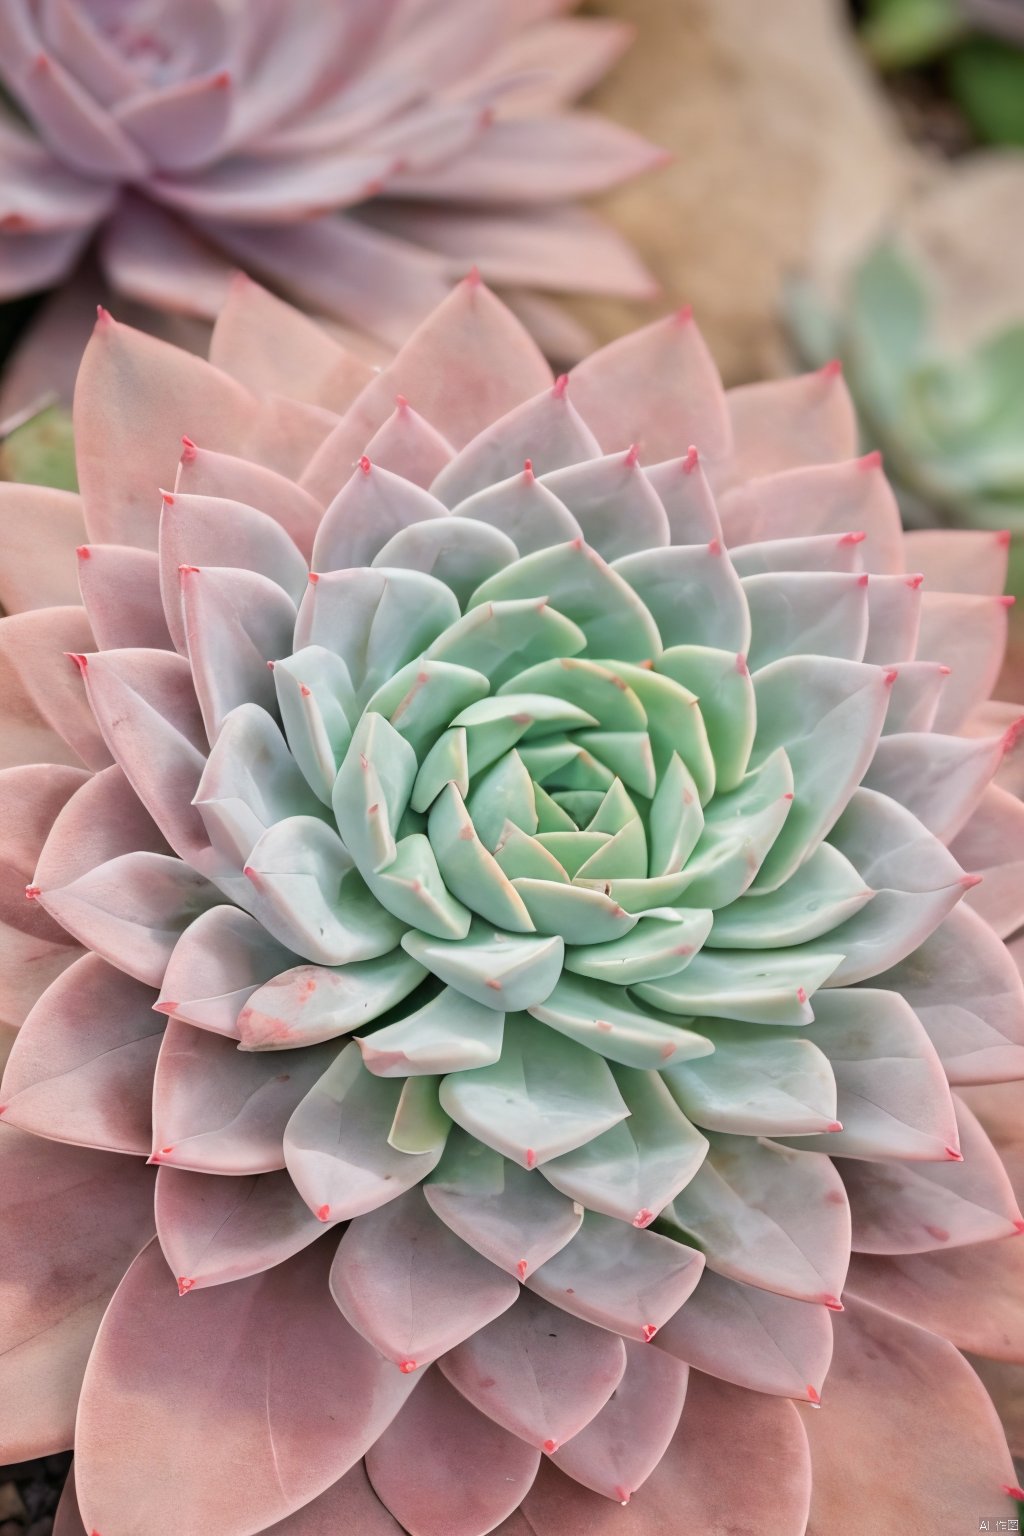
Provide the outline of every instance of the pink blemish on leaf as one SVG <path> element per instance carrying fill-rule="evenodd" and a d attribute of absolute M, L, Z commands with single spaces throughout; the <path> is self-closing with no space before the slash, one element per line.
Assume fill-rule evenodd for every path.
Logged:
<path fill-rule="evenodd" d="M 195 1279 L 179 1276 L 177 1279 L 178 1291 L 180 1297 L 185 1296 L 195 1285 Z"/>
<path fill-rule="evenodd" d="M 536 1153 L 533 1148 L 527 1148 L 525 1154 L 525 1163 L 527 1168 L 532 1170 L 536 1165 L 537 1160 Z"/>
<path fill-rule="evenodd" d="M 898 678 L 899 674 L 898 669 L 894 668 L 886 669 L 884 676 L 884 682 L 887 687 L 892 687 Z"/>
<path fill-rule="evenodd" d="M 464 826 L 459 833 L 460 840 L 469 841 L 476 841 L 476 835 L 475 830 L 471 823 Z"/>
<path fill-rule="evenodd" d="M 845 1189 L 832 1189 L 826 1194 L 825 1199 L 826 1203 L 844 1206 L 848 1203 L 847 1197 L 845 1193 Z"/>
<path fill-rule="evenodd" d="M 647 1323 L 642 1326 L 641 1331 L 644 1342 L 650 1342 L 658 1331 L 657 1325 Z"/>
<path fill-rule="evenodd" d="M 807 1384 L 806 1391 L 807 1399 L 814 1407 L 820 1407 L 820 1396 L 818 1390 L 811 1384 Z"/>
<path fill-rule="evenodd" d="M 315 586 L 320 581 L 320 574 L 312 571 L 309 574 L 309 583 Z"/>
<path fill-rule="evenodd" d="M 820 368 L 819 373 L 822 378 L 828 380 L 836 379 L 841 377 L 843 372 L 843 366 L 842 361 L 838 358 L 833 358 L 828 361 Z"/>
<path fill-rule="evenodd" d="M 830 1310 L 842 1313 L 845 1309 L 840 1299 L 831 1295 L 824 1295 L 820 1298 L 822 1303 Z"/>
<path fill-rule="evenodd" d="M 30 901 L 38 899 L 41 894 L 41 888 L 35 885 L 30 884 L 25 886 L 25 898 Z"/>
<path fill-rule="evenodd" d="M 634 468 L 639 464 L 640 448 L 639 444 L 634 443 L 629 448 L 624 458 L 624 465 L 628 468 Z"/>
<path fill-rule="evenodd" d="M 655 1212 L 645 1207 L 637 1212 L 632 1221 L 632 1225 L 637 1228 L 646 1228 L 655 1218 Z"/>
<path fill-rule="evenodd" d="M 372 468 L 371 460 L 364 454 L 358 459 L 358 466 L 364 475 L 369 475 Z"/>
<path fill-rule="evenodd" d="M 88 665 L 88 660 L 86 655 L 78 653 L 65 653 L 68 659 L 74 663 L 83 674 L 86 670 Z"/>
<path fill-rule="evenodd" d="M 963 1154 L 956 1148 L 947 1145 L 944 1149 L 946 1157 L 949 1161 L 964 1162 Z"/>
<path fill-rule="evenodd" d="M 1005 733 L 1002 742 L 1002 751 L 1004 755 L 1013 750 L 1024 733 L 1024 715 L 1013 722 Z"/>
<path fill-rule="evenodd" d="M 851 546 L 859 544 L 866 539 L 866 531 L 851 531 L 841 535 L 838 542 L 840 546 Z"/>
<path fill-rule="evenodd" d="M 598 1030 L 603 1033 L 608 1033 L 612 1032 L 613 1027 L 611 1023 L 604 1020 L 599 1019 L 594 1021 Z"/>
<path fill-rule="evenodd" d="M 182 447 L 181 459 L 185 462 L 191 462 L 196 458 L 198 450 L 195 442 L 188 435 L 183 435 L 181 439 Z"/>
<path fill-rule="evenodd" d="M 939 1242 L 948 1242 L 951 1233 L 946 1229 L 933 1224 L 924 1224 L 924 1229 L 927 1234 Z"/>
<path fill-rule="evenodd" d="M 520 1259 L 516 1266 L 517 1273 L 520 1280 L 524 1281 L 527 1275 L 528 1269 L 528 1261 L 525 1259 Z"/>
<path fill-rule="evenodd" d="M 682 467 L 684 473 L 690 474 L 697 468 L 699 461 L 699 454 L 696 445 L 690 445 L 683 460 Z"/>
<path fill-rule="evenodd" d="M 564 373 L 556 378 L 552 387 L 552 398 L 559 400 L 564 399 L 568 387 L 569 379 L 568 374 Z"/>
<path fill-rule="evenodd" d="M 544 1440 L 543 1444 L 543 1448 L 546 1453 L 550 1455 L 557 1451 L 558 1447 L 558 1443 L 553 1439 L 549 1438 Z"/>
<path fill-rule="evenodd" d="M 330 1212 L 331 1208 L 327 1203 L 319 1207 L 315 1213 L 317 1219 L 322 1222 L 327 1222 L 330 1218 Z"/>
<path fill-rule="evenodd" d="M 76 555 L 81 560 L 86 560 L 91 558 L 91 552 L 89 546 L 85 545 L 76 547 Z"/>
<path fill-rule="evenodd" d="M 924 581 L 924 577 L 923 573 L 916 573 L 906 578 L 906 585 L 913 590 L 918 590 L 922 585 Z"/>
<path fill-rule="evenodd" d="M 708 542 L 707 549 L 710 556 L 717 556 L 721 555 L 723 547 L 721 541 L 716 538 Z"/>

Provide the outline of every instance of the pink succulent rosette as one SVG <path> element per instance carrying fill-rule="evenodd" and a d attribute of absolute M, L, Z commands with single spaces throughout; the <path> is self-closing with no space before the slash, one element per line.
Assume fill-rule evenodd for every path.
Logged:
<path fill-rule="evenodd" d="M 6 0 L 0 8 L 0 78 L 10 103 L 0 107 L 0 300 L 60 285 L 92 244 L 111 292 L 156 310 L 212 318 L 222 306 L 228 272 L 240 264 L 314 311 L 389 345 L 398 344 L 475 261 L 551 350 L 565 356 L 580 346 L 580 330 L 544 293 L 650 294 L 653 282 L 627 243 L 578 203 L 658 163 L 661 152 L 625 129 L 571 104 L 608 70 L 629 40 L 630 28 L 614 21 L 571 17 L 572 0 L 161 0 Z M 70 292 L 47 326 L 57 344 L 76 296 Z"/>
<path fill-rule="evenodd" d="M 81 495 L 3 485 L 3 1018 L 16 1033 L 0 1096 L 0 1455 L 11 1460 L 76 1446 L 57 1536 L 661 1536 L 674 1531 L 862 1536 L 910 1526 L 946 1533 L 1010 1514 L 1015 1471 L 995 1408 L 961 1350 L 1011 1366 L 1024 1352 L 1020 1081 L 1024 1074 L 1024 989 L 1007 938 L 1024 918 L 1024 806 L 997 782 L 1016 728 L 986 702 L 1005 645 L 1004 542 L 986 533 L 905 535 L 878 460 L 856 458 L 855 420 L 838 370 L 726 392 L 688 314 L 615 342 L 557 381 L 517 319 L 474 277 L 454 289 L 383 371 L 373 371 L 248 279 L 233 286 L 206 362 L 101 315 L 79 376 L 75 410 Z"/>

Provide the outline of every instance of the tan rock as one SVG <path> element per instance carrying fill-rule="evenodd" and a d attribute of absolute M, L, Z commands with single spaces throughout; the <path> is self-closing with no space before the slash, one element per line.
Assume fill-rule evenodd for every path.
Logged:
<path fill-rule="evenodd" d="M 595 106 L 667 147 L 677 158 L 665 171 L 642 178 L 607 201 L 607 210 L 637 245 L 663 285 L 667 304 L 691 303 L 728 381 L 780 371 L 786 364 L 778 304 L 785 274 L 798 268 L 832 269 L 845 263 L 903 197 L 923 164 L 903 138 L 894 114 L 859 54 L 839 0 L 593 0 L 588 9 L 630 19 L 638 30 L 635 44 L 595 96 Z M 575 306 L 604 341 L 648 318 L 640 306 L 596 301 Z"/>

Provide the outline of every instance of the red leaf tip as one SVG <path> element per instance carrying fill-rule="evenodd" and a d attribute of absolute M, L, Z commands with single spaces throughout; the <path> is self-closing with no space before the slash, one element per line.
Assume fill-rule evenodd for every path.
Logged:
<path fill-rule="evenodd" d="M 1004 529 L 996 532 L 995 537 L 998 546 L 1005 549 L 1009 549 L 1011 542 L 1011 533 L 1009 529 Z"/>
<path fill-rule="evenodd" d="M 28 900 L 36 900 L 41 894 L 41 888 L 33 883 L 25 886 L 25 898 Z"/>
<path fill-rule="evenodd" d="M 532 459 L 528 458 L 524 462 L 524 476 L 527 481 L 532 481 L 535 479 L 533 463 Z"/>
<path fill-rule="evenodd" d="M 1014 1219 L 1013 1225 L 1016 1233 L 1019 1234 L 1024 1234 L 1024 1218 L 1017 1217 L 1019 1218 Z"/>
<path fill-rule="evenodd" d="M 160 492 L 160 496 L 163 503 L 168 506 L 173 506 L 175 501 L 173 493 L 162 490 Z"/>
<path fill-rule="evenodd" d="M 823 1304 L 830 1310 L 842 1313 L 845 1309 L 840 1299 L 831 1295 L 826 1295 L 821 1298 Z"/>
<path fill-rule="evenodd" d="M 749 676 L 749 669 L 746 656 L 741 653 L 736 655 L 735 665 L 735 669 L 738 674 L 742 676 Z"/>
<path fill-rule="evenodd" d="M 319 1206 L 315 1213 L 317 1219 L 322 1222 L 328 1221 L 330 1216 L 330 1206 L 326 1204 Z"/>
<path fill-rule="evenodd" d="M 364 454 L 358 459 L 358 466 L 364 475 L 369 475 L 372 468 L 371 460 Z"/>
<path fill-rule="evenodd" d="M 881 467 L 882 463 L 882 455 L 880 450 L 876 449 L 864 454 L 858 461 L 861 468 L 866 471 Z M 841 365 L 838 371 L 841 371 Z"/>
<path fill-rule="evenodd" d="M 417 1362 L 409 1357 L 398 1362 L 398 1368 L 404 1374 L 410 1374 L 417 1369 Z"/>
<path fill-rule="evenodd" d="M 645 1207 L 639 1210 L 633 1218 L 632 1225 L 637 1228 L 645 1228 L 655 1219 L 655 1212 Z"/>
<path fill-rule="evenodd" d="M 558 1442 L 550 1438 L 543 1441 L 543 1448 L 546 1453 L 550 1455 L 556 1452 L 558 1448 Z"/>
<path fill-rule="evenodd" d="M 76 547 L 76 555 L 81 560 L 85 560 L 91 558 L 91 552 L 88 545 L 84 545 Z"/>
<path fill-rule="evenodd" d="M 924 577 L 923 573 L 916 573 L 906 578 L 906 585 L 913 590 L 918 590 L 924 582 Z"/>
<path fill-rule="evenodd" d="M 568 374 L 564 373 L 556 378 L 552 387 L 552 398 L 559 400 L 564 398 L 568 387 L 569 379 Z"/>
<path fill-rule="evenodd" d="M 959 882 L 964 890 L 969 890 L 981 884 L 984 877 L 978 873 L 969 873 L 962 876 Z"/>
<path fill-rule="evenodd" d="M 631 1495 L 631 1491 L 622 1485 L 617 1485 L 614 1490 L 615 1495 L 622 1507 L 627 1506 L 630 1500 Z"/>
<path fill-rule="evenodd" d="M 797 999 L 800 1004 L 805 1004 L 807 1001 L 807 993 L 805 988 L 801 986 L 797 990 Z"/>
<path fill-rule="evenodd" d="M 641 1329 L 642 1336 L 645 1343 L 650 1342 L 654 1337 L 658 1330 L 658 1326 L 650 1323 L 644 1323 Z"/>
<path fill-rule="evenodd" d="M 690 323 L 693 319 L 693 306 L 688 303 L 681 306 L 675 311 L 674 318 L 678 325 L 684 326 Z"/>
<path fill-rule="evenodd" d="M 839 358 L 835 357 L 825 363 L 819 371 L 820 376 L 827 380 L 831 380 L 841 377 L 843 372 L 843 366 L 842 362 Z"/>
<path fill-rule="evenodd" d="M 310 584 L 315 585 L 320 581 L 320 574 L 312 571 L 309 574 L 309 580 Z"/>
<path fill-rule="evenodd" d="M 946 1159 L 957 1162 L 964 1162 L 963 1154 L 957 1149 L 950 1146 L 944 1148 Z"/>
<path fill-rule="evenodd" d="M 185 1296 L 195 1285 L 195 1280 L 192 1278 L 178 1276 L 177 1281 L 179 1297 Z"/>
<path fill-rule="evenodd" d="M 189 437 L 183 435 L 181 439 L 182 447 L 181 459 L 185 462 L 192 462 L 197 455 L 198 450 L 195 442 Z"/>
<path fill-rule="evenodd" d="M 721 540 L 715 538 L 710 540 L 707 546 L 708 554 L 714 557 L 721 555 L 723 546 Z"/>
<path fill-rule="evenodd" d="M 520 1280 L 525 1280 L 528 1270 L 528 1261 L 525 1259 L 520 1259 L 516 1266 L 517 1273 Z"/>
<path fill-rule="evenodd" d="M 68 659 L 72 661 L 78 668 L 80 672 L 84 673 L 88 665 L 88 659 L 86 655 L 78 653 L 65 653 Z"/>
<path fill-rule="evenodd" d="M 885 671 L 884 679 L 885 686 L 892 687 L 898 678 L 899 673 L 897 668 L 890 668 Z"/>
<path fill-rule="evenodd" d="M 1016 1500 L 1024 1501 L 1024 1489 L 1016 1485 L 1008 1484 L 1001 1485 L 1001 1491 Z"/>
<path fill-rule="evenodd" d="M 837 1120 L 832 1120 L 827 1127 L 827 1131 L 831 1133 L 837 1133 L 843 1131 L 843 1124 Z"/>
<path fill-rule="evenodd" d="M 682 465 L 683 472 L 688 474 L 693 472 L 696 468 L 699 462 L 699 453 L 697 447 L 691 444 L 688 448 L 683 460 Z"/>
<path fill-rule="evenodd" d="M 159 1001 L 153 1005 L 153 1011 L 157 1011 L 169 1016 L 173 1015 L 177 1010 L 180 1005 L 177 1001 L 168 1000 L 164 1001 Z"/>
<path fill-rule="evenodd" d="M 112 316 L 109 310 L 102 305 L 98 304 L 96 309 L 97 321 L 97 326 L 105 326 L 112 323 Z"/>
<path fill-rule="evenodd" d="M 1002 606 L 1008 609 L 1013 607 L 1016 602 L 1016 596 L 1009 594 L 1005 594 L 997 597 L 997 602 Z"/>
<path fill-rule="evenodd" d="M 624 457 L 624 465 L 628 468 L 633 468 L 637 466 L 639 462 L 640 452 L 640 445 L 633 442 L 630 446 Z"/>
<path fill-rule="evenodd" d="M 405 411 L 409 409 L 409 403 L 407 399 L 404 395 L 399 393 L 395 397 L 395 404 L 397 409 L 401 412 Z"/>
<path fill-rule="evenodd" d="M 231 86 L 232 81 L 232 77 L 229 70 L 222 70 L 214 76 L 211 83 L 214 88 L 223 90 Z"/>
<path fill-rule="evenodd" d="M 1024 715 L 1013 721 L 1003 736 L 1002 749 L 1004 755 L 1014 749 L 1024 732 Z"/>
<path fill-rule="evenodd" d="M 525 1164 L 528 1169 L 533 1169 L 536 1165 L 537 1160 L 536 1153 L 533 1148 L 527 1148 L 525 1154 Z"/>
<path fill-rule="evenodd" d="M 466 275 L 465 281 L 468 287 L 475 288 L 482 286 L 482 277 L 478 266 L 473 264 Z"/>
<path fill-rule="evenodd" d="M 806 1391 L 807 1399 L 813 1406 L 820 1407 L 820 1396 L 818 1390 L 811 1384 L 807 1384 Z"/>
<path fill-rule="evenodd" d="M 838 542 L 842 546 L 849 546 L 856 545 L 865 540 L 867 535 L 865 531 L 851 531 L 841 535 Z"/>

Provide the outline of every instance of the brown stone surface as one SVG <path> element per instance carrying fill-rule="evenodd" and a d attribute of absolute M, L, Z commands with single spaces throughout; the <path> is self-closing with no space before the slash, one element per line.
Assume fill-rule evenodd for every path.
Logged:
<path fill-rule="evenodd" d="M 786 273 L 804 266 L 832 270 L 849 257 L 903 198 L 924 164 L 903 138 L 894 113 L 859 54 L 839 0 L 590 0 L 588 10 L 628 18 L 638 30 L 635 44 L 594 97 L 595 106 L 672 150 L 675 162 L 662 172 L 644 177 L 607 200 L 606 209 L 637 245 L 665 288 L 665 304 L 691 303 L 729 382 L 784 370 L 786 360 L 779 315 L 780 290 Z M 593 301 L 575 306 L 604 341 L 627 330 L 661 308 Z"/>

